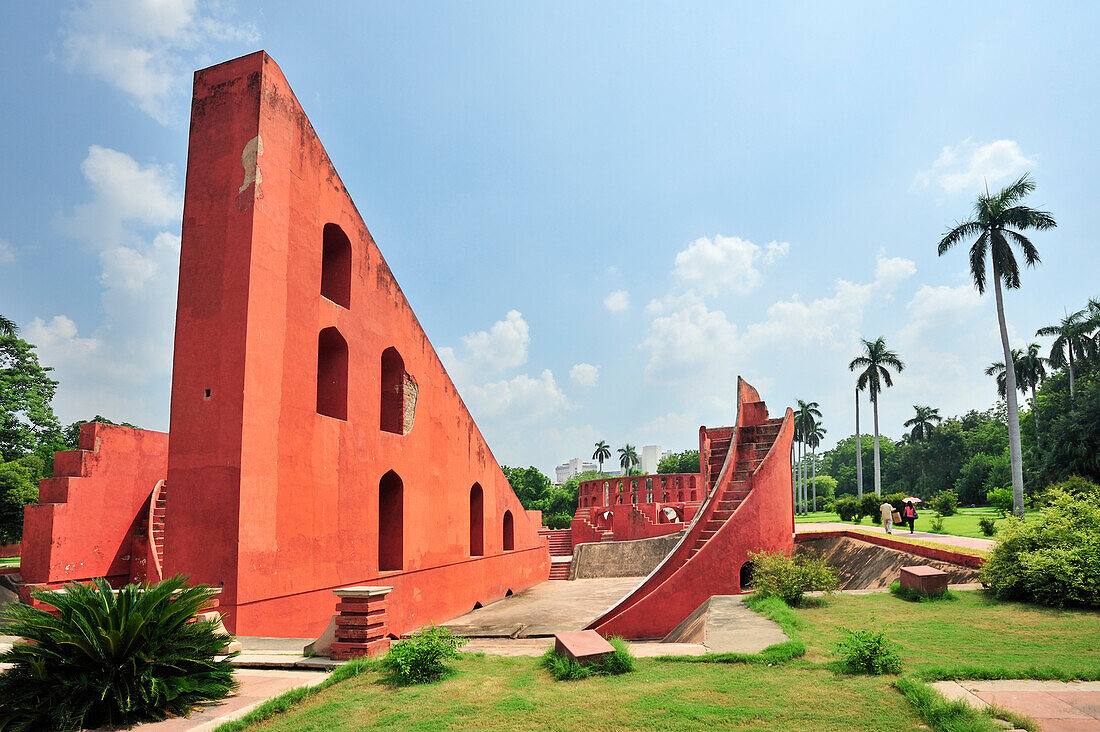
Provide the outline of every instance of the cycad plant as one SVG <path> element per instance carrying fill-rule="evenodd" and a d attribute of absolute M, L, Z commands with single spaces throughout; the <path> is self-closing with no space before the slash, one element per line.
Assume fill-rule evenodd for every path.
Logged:
<path fill-rule="evenodd" d="M 208 586 L 185 586 L 186 578 L 178 576 L 153 585 L 129 585 L 116 592 L 101 578 L 91 585 L 70 583 L 61 591 L 34 592 L 35 598 L 56 609 L 57 614 L 19 603 L 7 604 L 0 615 L 0 635 L 18 636 L 28 642 L 18 642 L 0 657 L 0 662 L 14 665 L 0 676 L 0 731 L 67 730 L 127 725 L 189 713 L 199 702 L 224 698 L 236 687 L 229 658 L 215 659 L 230 638 L 218 632 L 219 623 L 193 619 L 213 599 L 214 591 Z"/>

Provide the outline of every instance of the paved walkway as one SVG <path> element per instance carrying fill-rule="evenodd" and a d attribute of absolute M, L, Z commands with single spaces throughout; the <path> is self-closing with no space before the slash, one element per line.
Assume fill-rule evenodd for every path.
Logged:
<path fill-rule="evenodd" d="M 910 533 L 907 528 L 895 530 L 892 536 L 903 541 L 908 538 L 971 549 L 976 549 L 984 551 L 991 551 L 996 542 L 992 540 L 918 531 Z M 886 535 L 885 531 L 881 525 L 872 525 L 835 522 L 821 522 L 817 523 L 795 523 L 796 534 L 818 531 L 850 530 L 860 532 L 871 532 Z"/>
<path fill-rule="evenodd" d="M 1038 723 L 1042 732 L 1100 732 L 1100 682 L 1076 682 L 1009 680 L 986 681 L 942 681 L 931 685 L 950 699 L 961 699 L 979 709 L 992 705 L 1029 717 Z"/>
<path fill-rule="evenodd" d="M 579 630 L 612 606 L 642 581 L 642 577 L 571 580 L 549 580 L 442 624 L 457 634 L 468 637 L 514 637 L 552 636 L 556 633 Z"/>
<path fill-rule="evenodd" d="M 297 687 L 310 687 L 322 683 L 329 675 L 322 671 L 282 670 L 260 670 L 238 669 L 235 675 L 240 684 L 238 693 L 221 702 L 207 705 L 192 713 L 190 717 L 169 719 L 162 722 L 143 724 L 133 728 L 148 732 L 208 732 L 227 722 L 241 717 L 266 700 Z"/>

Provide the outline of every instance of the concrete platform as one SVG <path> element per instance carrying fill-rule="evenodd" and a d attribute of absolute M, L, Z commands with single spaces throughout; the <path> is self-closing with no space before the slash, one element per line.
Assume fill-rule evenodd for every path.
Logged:
<path fill-rule="evenodd" d="M 642 581 L 641 577 L 572 580 L 549 580 L 442 624 L 456 634 L 472 638 L 519 638 L 551 636 L 557 633 L 579 630 L 614 604 Z"/>
<path fill-rule="evenodd" d="M 710 653 L 757 653 L 769 646 L 789 640 L 778 624 L 754 612 L 744 605 L 745 595 L 713 596 L 706 601 L 664 639 L 663 643 L 699 643 Z"/>

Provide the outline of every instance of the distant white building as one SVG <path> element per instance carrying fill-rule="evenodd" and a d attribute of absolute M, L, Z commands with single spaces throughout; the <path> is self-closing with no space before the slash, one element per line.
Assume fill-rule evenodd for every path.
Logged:
<path fill-rule="evenodd" d="M 639 467 L 643 473 L 648 475 L 656 473 L 658 464 L 661 459 L 668 454 L 668 450 L 662 453 L 660 445 L 647 445 L 642 447 L 639 457 L 640 461 Z"/>
<path fill-rule="evenodd" d="M 558 465 L 555 469 L 557 484 L 564 484 L 572 477 L 582 472 L 595 471 L 598 469 L 598 465 L 593 462 L 585 461 L 580 458 L 574 458 L 565 463 Z"/>

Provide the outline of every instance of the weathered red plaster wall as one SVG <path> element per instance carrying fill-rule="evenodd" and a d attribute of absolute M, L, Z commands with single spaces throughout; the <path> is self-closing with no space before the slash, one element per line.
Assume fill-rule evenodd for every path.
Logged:
<path fill-rule="evenodd" d="M 399 633 L 430 621 L 441 621 L 547 578 L 550 558 L 537 534 L 538 524 L 520 505 L 418 322 L 279 68 L 261 51 L 196 73 L 186 189 L 173 381 L 165 573 L 187 572 L 200 581 L 222 586 L 221 609 L 228 613 L 227 626 L 237 634 L 308 637 L 324 630 L 335 607 L 334 588 L 365 584 L 394 586 L 387 600 L 390 632 Z M 318 336 L 327 327 L 336 327 L 348 348 L 347 420 L 317 414 Z M 381 356 L 395 347 L 419 390 L 412 428 L 404 435 L 381 430 Z M 378 494 L 381 477 L 392 469 L 403 483 L 403 569 L 378 571 Z M 352 244 L 350 308 L 321 297 L 323 227 L 338 224 Z M 484 557 L 469 557 L 470 490 L 475 481 L 484 489 Z M 503 552 L 502 519 L 509 510 L 514 520 L 514 551 Z"/>
<path fill-rule="evenodd" d="M 55 453 L 54 478 L 40 481 L 39 502 L 24 508 L 24 534 L 21 559 L 21 575 L 26 584 L 50 584 L 103 577 L 123 583 L 129 579 L 132 538 L 136 524 L 147 520 L 146 503 L 154 487 L 166 475 L 169 449 L 168 435 L 164 433 L 89 422 L 80 427 L 79 450 Z"/>
<path fill-rule="evenodd" d="M 578 487 L 578 508 L 571 524 L 573 545 L 609 540 L 622 541 L 662 536 L 682 530 L 692 520 L 702 503 L 703 493 L 700 474 L 656 474 L 626 478 L 610 477 L 581 482 Z M 684 520 L 670 523 L 661 519 L 664 507 L 673 507 Z M 610 521 L 604 515 L 611 511 Z M 611 537 L 604 536 L 604 532 L 611 532 Z"/>
<path fill-rule="evenodd" d="M 19 557 L 21 550 L 21 544 L 11 544 L 9 545 L 0 545 L 0 558 L 4 558 Z"/>

